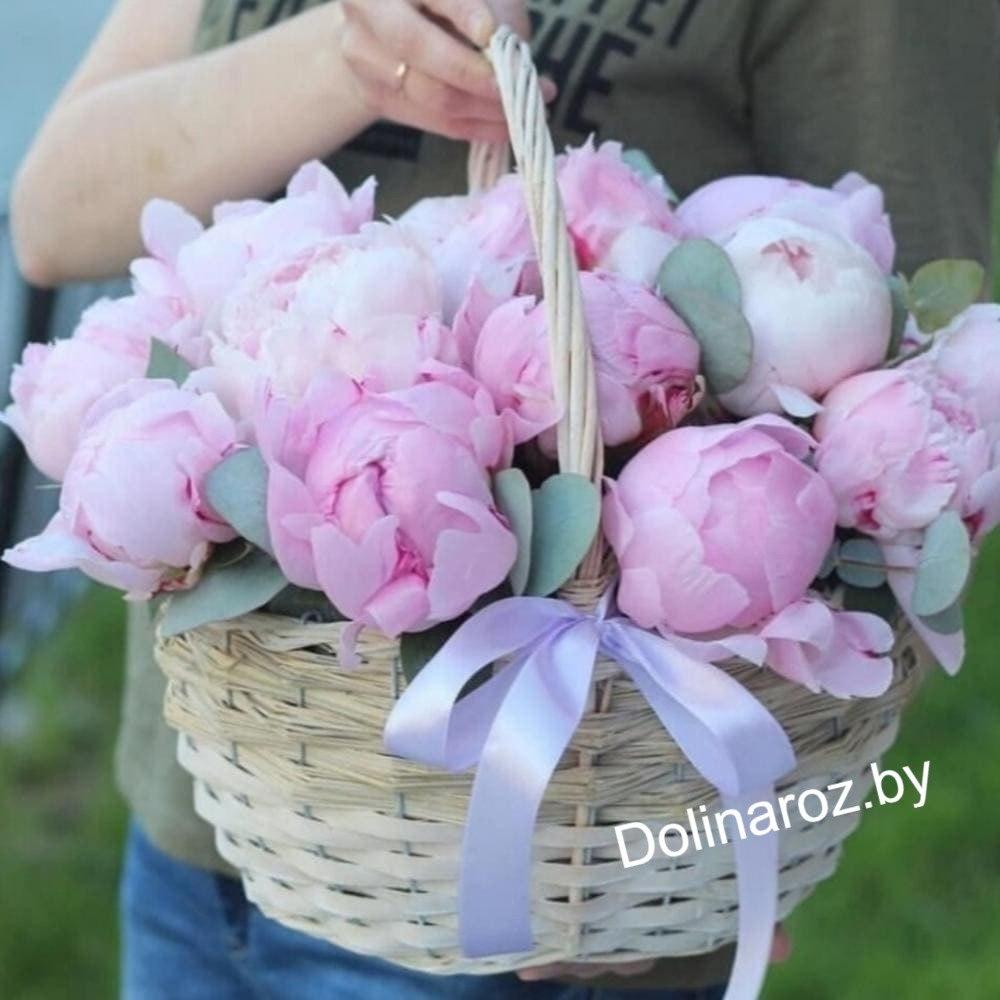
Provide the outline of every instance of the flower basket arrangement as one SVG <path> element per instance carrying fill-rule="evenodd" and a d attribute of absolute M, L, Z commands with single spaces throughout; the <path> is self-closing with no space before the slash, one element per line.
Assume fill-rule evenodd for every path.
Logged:
<path fill-rule="evenodd" d="M 731 178 L 708 185 L 678 205 L 647 159 L 612 143 L 554 154 L 529 50 L 505 29 L 491 45 L 519 172 L 506 174 L 504 150 L 474 150 L 471 196 L 421 201 L 396 221 L 373 222 L 374 183 L 348 194 L 324 167 L 306 165 L 279 202 L 222 204 L 207 230 L 177 206 L 153 201 L 142 217 L 148 256 L 133 264 L 134 295 L 90 309 L 71 341 L 29 348 L 14 375 L 7 419 L 40 469 L 63 484 L 59 512 L 43 534 L 8 551 L 6 561 L 31 571 L 73 567 L 138 599 L 160 600 L 157 659 L 169 679 L 165 716 L 179 732 L 178 759 L 195 778 L 196 810 L 216 828 L 219 853 L 242 872 L 248 895 L 275 919 L 348 948 L 428 971 L 488 973 L 561 960 L 603 961 L 701 953 L 738 940 L 730 997 L 758 994 L 774 924 L 833 871 L 858 809 L 626 867 L 616 825 L 686 823 L 709 806 L 765 816 L 779 794 L 851 781 L 859 803 L 931 653 L 952 672 L 962 661 L 961 600 L 977 543 L 1000 519 L 1000 306 L 976 305 L 984 275 L 971 261 L 934 261 L 907 280 L 892 273 L 893 237 L 878 188 L 851 174 L 830 190 L 779 178 Z"/>

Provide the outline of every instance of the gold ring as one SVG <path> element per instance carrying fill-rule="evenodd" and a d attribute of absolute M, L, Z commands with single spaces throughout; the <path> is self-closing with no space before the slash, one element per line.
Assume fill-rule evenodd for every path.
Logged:
<path fill-rule="evenodd" d="M 405 61 L 401 61 L 396 68 L 394 76 L 397 82 L 397 89 L 402 89 L 405 83 L 406 78 L 410 70 L 409 64 Z"/>

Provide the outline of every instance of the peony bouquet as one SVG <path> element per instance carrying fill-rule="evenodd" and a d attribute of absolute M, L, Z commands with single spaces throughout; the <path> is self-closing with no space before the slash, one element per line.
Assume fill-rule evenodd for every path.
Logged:
<path fill-rule="evenodd" d="M 936 261 L 907 279 L 893 273 L 894 240 L 879 188 L 853 174 L 828 189 L 777 177 L 734 177 L 708 184 L 678 204 L 646 158 L 610 142 L 568 150 L 558 161 L 559 184 L 581 276 L 583 308 L 595 361 L 601 433 L 609 454 L 603 499 L 582 477 L 557 474 L 553 460 L 560 409 L 553 387 L 540 277 L 520 177 L 510 173 L 484 194 L 423 200 L 397 219 L 375 221 L 373 180 L 350 193 L 319 163 L 303 166 L 279 201 L 222 203 L 208 229 L 174 203 L 151 201 L 141 220 L 147 255 L 132 264 L 133 294 L 89 308 L 70 340 L 28 347 L 14 372 L 7 421 L 41 471 L 62 485 L 59 510 L 44 532 L 5 553 L 9 564 L 38 572 L 73 567 L 139 601 L 170 594 L 162 625 L 168 634 L 265 607 L 317 614 L 387 634 L 451 631 L 470 612 L 507 595 L 549 596 L 565 583 L 602 530 L 619 565 L 616 605 L 634 623 L 704 651 L 719 643 L 795 682 L 840 696 L 879 694 L 890 682 L 891 623 L 901 611 L 950 671 L 962 659 L 961 600 L 975 546 L 1000 519 L 1000 306 L 977 304 L 984 272 L 970 261 Z"/>
<path fill-rule="evenodd" d="M 261 610 L 307 622 L 339 622 L 335 668 L 365 667 L 363 632 L 386 637 L 409 682 L 385 722 L 385 745 L 394 755 L 459 772 L 475 766 L 456 890 L 434 883 L 431 925 L 455 897 L 464 956 L 531 953 L 532 830 L 546 788 L 592 699 L 599 654 L 627 676 L 684 755 L 734 809 L 769 797 L 796 765 L 790 738 L 740 677 L 716 666 L 737 659 L 829 699 L 880 696 L 893 684 L 893 644 L 905 621 L 952 673 L 963 661 L 962 600 L 976 547 L 1000 519 L 1000 306 L 979 304 L 984 270 L 971 261 L 936 260 L 907 277 L 893 272 L 894 240 L 879 188 L 852 174 L 828 189 L 777 177 L 733 177 L 709 184 L 679 203 L 642 153 L 590 142 L 557 158 L 556 169 L 593 365 L 594 417 L 604 448 L 604 481 L 559 469 L 567 425 L 544 290 L 552 287 L 520 175 L 508 174 L 481 194 L 422 200 L 399 218 L 375 220 L 373 180 L 350 193 L 319 163 L 301 168 L 279 201 L 220 204 L 208 229 L 177 205 L 154 200 L 141 219 L 147 255 L 132 264 L 133 294 L 91 307 L 70 340 L 26 348 L 4 417 L 41 471 L 61 484 L 59 510 L 44 531 L 5 553 L 7 563 L 36 572 L 74 567 L 140 601 L 160 598 L 159 643 Z M 753 996 L 762 976 L 777 908 L 779 856 L 773 838 L 733 845 L 739 885 L 739 942 L 733 996 Z M 577 585 L 580 565 L 611 588 L 582 603 L 553 596 Z"/>

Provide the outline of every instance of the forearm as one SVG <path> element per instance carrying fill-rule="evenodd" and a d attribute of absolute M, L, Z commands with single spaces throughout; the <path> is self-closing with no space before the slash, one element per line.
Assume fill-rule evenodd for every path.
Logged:
<path fill-rule="evenodd" d="M 373 118 L 356 93 L 338 43 L 341 20 L 330 7 L 319 7 L 255 37 L 202 55 L 146 69 L 92 87 L 63 101 L 43 128 L 18 177 L 12 199 L 14 236 L 22 266 L 30 279 L 46 284 L 120 274 L 139 250 L 138 221 L 142 205 L 152 196 L 172 198 L 203 217 L 220 200 L 264 195 L 278 188 L 301 162 L 331 153 L 367 126 Z"/>

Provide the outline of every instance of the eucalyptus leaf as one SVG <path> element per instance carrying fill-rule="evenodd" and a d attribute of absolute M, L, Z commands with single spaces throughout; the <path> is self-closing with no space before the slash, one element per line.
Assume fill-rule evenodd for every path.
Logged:
<path fill-rule="evenodd" d="M 909 287 L 905 278 L 902 274 L 890 275 L 887 281 L 891 295 L 892 311 L 892 330 L 887 355 L 888 359 L 895 358 L 900 352 L 909 312 L 908 307 Z"/>
<path fill-rule="evenodd" d="M 533 526 L 529 575 L 525 593 L 532 596 L 547 596 L 555 591 L 570 578 L 588 551 L 596 536 L 600 518 L 600 493 L 586 477 L 576 474 L 559 474 L 548 479 L 532 494 L 533 510 Z"/>
<path fill-rule="evenodd" d="M 631 170 L 647 181 L 659 178 L 664 184 L 668 198 L 672 203 L 678 200 L 675 193 L 666 182 L 663 176 L 647 153 L 639 148 L 628 148 L 622 154 L 622 160 Z"/>
<path fill-rule="evenodd" d="M 661 265 L 657 281 L 657 289 L 661 295 L 687 323 L 701 346 L 702 367 L 711 390 L 717 395 L 732 390 L 745 380 L 750 371 L 753 345 L 752 331 L 741 311 L 742 293 L 739 278 L 727 253 L 706 238 L 683 241 L 670 252 Z"/>
<path fill-rule="evenodd" d="M 244 538 L 269 553 L 273 552 L 267 519 L 267 495 L 268 473 L 266 464 L 259 450 L 252 447 L 238 450 L 227 457 L 207 475 L 205 485 L 206 497 L 213 509 Z"/>
<path fill-rule="evenodd" d="M 971 544 L 968 532 L 958 512 L 949 510 L 942 513 L 926 530 L 912 597 L 913 612 L 922 617 L 937 616 L 959 600 L 970 574 L 972 558 Z"/>
<path fill-rule="evenodd" d="M 244 558 L 212 561 L 207 565 L 199 582 L 194 589 L 173 593 L 166 604 L 160 626 L 162 634 L 166 637 L 172 637 L 212 622 L 229 620 L 261 608 L 286 587 L 288 582 L 274 560 L 265 553 L 253 548 Z"/>
<path fill-rule="evenodd" d="M 516 596 L 522 595 L 527 585 L 531 559 L 533 508 L 531 488 L 524 473 L 518 467 L 500 471 L 493 479 L 494 495 L 498 509 L 507 519 L 517 541 L 517 557 L 509 575 L 510 588 Z"/>
<path fill-rule="evenodd" d="M 986 272 L 982 265 L 973 260 L 955 259 L 945 259 L 931 262 L 923 266 L 913 275 L 909 285 L 909 306 L 916 318 L 919 328 L 924 332 L 932 332 L 945 326 L 960 312 L 976 301 L 982 292 Z"/>
<path fill-rule="evenodd" d="M 707 239 L 699 238 L 682 241 L 669 253 L 662 263 L 657 281 L 659 293 L 672 303 L 681 302 L 690 289 L 713 298 L 723 299 L 738 310 L 742 304 L 742 291 L 738 275 L 729 257 L 721 247 Z"/>
<path fill-rule="evenodd" d="M 153 338 L 151 342 L 150 358 L 146 373 L 146 379 L 168 379 L 181 386 L 193 370 L 191 366 L 177 353 L 159 339 Z"/>
<path fill-rule="evenodd" d="M 944 611 L 936 615 L 928 616 L 921 616 L 920 620 L 930 630 L 943 635 L 952 635 L 961 632 L 964 627 L 963 609 L 960 602 L 956 602 Z"/>
<path fill-rule="evenodd" d="M 837 558 L 837 575 L 846 583 L 854 587 L 873 589 L 883 586 L 887 581 L 884 556 L 879 545 L 869 538 L 850 538 L 841 545 Z"/>
<path fill-rule="evenodd" d="M 698 341 L 701 349 L 702 368 L 710 389 L 717 395 L 733 390 L 745 381 L 750 371 L 752 359 L 753 341 L 751 328 L 740 311 L 723 299 L 713 298 L 701 292 L 690 290 L 684 293 L 682 305 L 670 300 L 675 309 L 683 318 Z"/>

